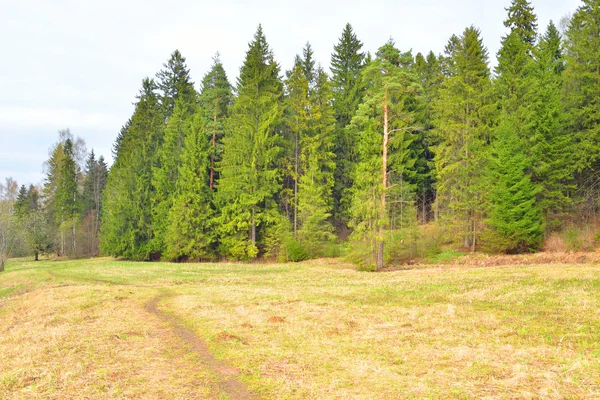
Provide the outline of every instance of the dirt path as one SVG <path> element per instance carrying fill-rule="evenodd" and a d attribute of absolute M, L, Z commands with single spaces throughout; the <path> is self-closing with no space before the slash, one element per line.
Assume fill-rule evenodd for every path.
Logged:
<path fill-rule="evenodd" d="M 228 395 L 231 399 L 238 400 L 260 399 L 251 393 L 243 382 L 239 381 L 236 377 L 239 375 L 240 371 L 215 358 L 208 348 L 205 342 L 201 339 L 191 330 L 185 327 L 181 321 L 175 316 L 162 311 L 158 307 L 159 301 L 174 295 L 170 293 L 167 294 L 162 294 L 153 298 L 145 304 L 145 309 L 150 313 L 158 317 L 170 327 L 171 327 L 176 336 L 186 343 L 193 352 L 198 355 L 201 361 L 206 364 L 209 370 L 218 376 L 219 380 L 219 389 Z M 48 274 L 55 278 L 72 279 L 96 283 L 120 286 L 151 288 L 156 288 L 158 285 L 131 284 L 115 282 L 107 280 L 93 278 L 73 277 L 68 275 L 58 274 L 54 271 L 48 271 Z"/>
<path fill-rule="evenodd" d="M 178 318 L 159 309 L 158 305 L 160 301 L 168 297 L 172 296 L 172 294 L 164 294 L 155 297 L 146 303 L 145 307 L 147 311 L 158 317 L 172 328 L 175 334 L 189 346 L 191 350 L 199 356 L 201 361 L 206 364 L 208 368 L 218 376 L 220 381 L 219 386 L 220 390 L 228 394 L 231 399 L 242 400 L 258 399 L 259 397 L 252 394 L 243 382 L 240 381 L 235 377 L 239 375 L 240 371 L 215 358 L 209 350 L 205 342 L 201 339 L 192 331 L 184 326 Z"/>

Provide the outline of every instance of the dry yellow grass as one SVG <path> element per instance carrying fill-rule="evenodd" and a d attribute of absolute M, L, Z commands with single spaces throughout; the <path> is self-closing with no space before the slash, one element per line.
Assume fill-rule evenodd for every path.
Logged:
<path fill-rule="evenodd" d="M 357 272 L 345 264 L 328 261 L 281 265 L 174 264 L 124 263 L 105 260 L 31 264 L 12 261 L 0 281 L 0 398 L 228 398 L 223 382 L 226 367 L 257 396 L 286 399 L 509 398 L 600 398 L 600 266 L 593 264 L 574 265 L 466 266 L 426 266 L 411 270 L 380 273 Z M 194 352 L 173 325 L 183 326 L 205 343 L 216 359 L 210 361 Z M 148 312 L 147 302 L 168 293 L 157 306 L 167 319 Z"/>

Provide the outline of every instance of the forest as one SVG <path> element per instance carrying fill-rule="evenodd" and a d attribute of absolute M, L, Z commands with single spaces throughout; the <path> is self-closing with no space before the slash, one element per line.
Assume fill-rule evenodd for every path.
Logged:
<path fill-rule="evenodd" d="M 583 0 L 573 14 L 540 28 L 533 5 L 527 0 L 512 0 L 506 9 L 504 36 L 493 69 L 479 29 L 472 25 L 450 37 L 442 55 L 399 49 L 391 38 L 372 53 L 364 49 L 358 33 L 347 23 L 333 49 L 328 71 L 315 58 L 309 42 L 296 56 L 292 70 L 282 71 L 260 25 L 251 40 L 235 83 L 227 75 L 218 54 L 198 85 L 193 81 L 184 56 L 176 49 L 155 77 L 143 78 L 133 113 L 114 141 L 112 166 L 86 149 L 84 140 L 67 130 L 61 131 L 44 166 L 46 177 L 42 187 L 19 185 L 10 179 L 0 186 L 0 272 L 8 256 L 51 254 L 72 258 L 106 255 L 132 260 L 199 261 L 268 259 L 293 262 L 318 257 L 343 256 L 363 268 L 379 269 L 437 253 L 448 246 L 461 251 L 496 253 L 526 253 L 563 245 L 569 250 L 585 250 L 596 242 L 600 185 L 600 0 Z"/>

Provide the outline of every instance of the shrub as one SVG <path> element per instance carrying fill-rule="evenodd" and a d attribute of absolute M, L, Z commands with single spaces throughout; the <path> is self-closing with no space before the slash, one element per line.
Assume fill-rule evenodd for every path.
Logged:
<path fill-rule="evenodd" d="M 287 242 L 287 256 L 289 261 L 296 262 L 307 260 L 309 256 L 308 252 L 305 246 L 301 242 L 292 239 Z"/>

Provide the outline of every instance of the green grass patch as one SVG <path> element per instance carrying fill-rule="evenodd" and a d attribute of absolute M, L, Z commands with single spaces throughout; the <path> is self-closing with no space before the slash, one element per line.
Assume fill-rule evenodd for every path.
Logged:
<path fill-rule="evenodd" d="M 208 398 L 219 398 L 217 376 L 164 321 L 147 311 L 148 300 L 167 294 L 156 306 L 202 339 L 215 358 L 241 373 L 236 377 L 265 398 L 399 398 L 479 398 L 493 395 L 501 398 L 550 397 L 557 393 L 564 398 L 598 398 L 600 394 L 600 296 L 600 265 L 552 265 L 484 267 L 435 266 L 379 273 L 366 273 L 330 259 L 287 264 L 252 264 L 216 263 L 198 264 L 142 263 L 97 259 L 56 262 L 10 261 L 8 273 L 0 275 L 0 304 L 3 324 L 0 329 L 0 398 L 88 396 L 144 397 L 158 392 L 163 397 L 193 397 L 198 389 Z M 431 260 L 444 265 L 462 254 L 448 249 Z M 169 379 L 158 379 L 165 370 Z M 12 295 L 27 290 L 23 296 Z"/>

